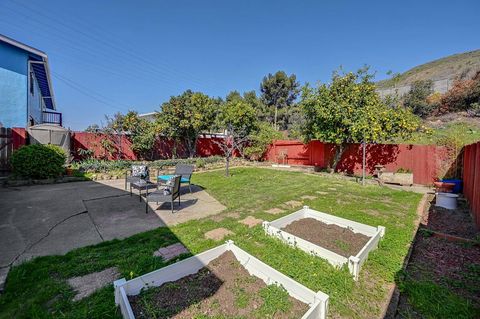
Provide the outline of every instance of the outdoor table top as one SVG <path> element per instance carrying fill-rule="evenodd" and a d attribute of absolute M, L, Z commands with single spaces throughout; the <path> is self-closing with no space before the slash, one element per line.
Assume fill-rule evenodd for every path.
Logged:
<path fill-rule="evenodd" d="M 156 188 L 157 186 L 158 185 L 149 181 L 146 181 L 142 180 L 140 181 L 136 181 L 138 182 L 131 183 L 131 186 L 136 189 L 147 189 Z"/>

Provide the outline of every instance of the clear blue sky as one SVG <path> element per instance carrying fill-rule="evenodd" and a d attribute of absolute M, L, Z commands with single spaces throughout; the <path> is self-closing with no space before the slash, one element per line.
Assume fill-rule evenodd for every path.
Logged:
<path fill-rule="evenodd" d="M 158 110 L 161 103 L 189 88 L 222 98 L 231 90 L 246 91 L 258 88 L 263 75 L 280 70 L 295 74 L 300 82 L 328 81 L 332 71 L 341 65 L 347 70 L 354 70 L 368 63 L 377 73 L 377 79 L 385 78 L 386 71 L 402 72 L 413 66 L 448 55 L 480 48 L 480 0 L 434 1 L 263 1 L 227 0 L 155 1 L 87 0 L 77 1 L 55 0 L 34 1 L 24 0 L 0 0 L 0 33 L 45 51 L 49 55 L 58 109 L 64 113 L 65 125 L 78 130 L 92 123 L 100 123 L 106 114 L 132 109 L 142 113 Z"/>

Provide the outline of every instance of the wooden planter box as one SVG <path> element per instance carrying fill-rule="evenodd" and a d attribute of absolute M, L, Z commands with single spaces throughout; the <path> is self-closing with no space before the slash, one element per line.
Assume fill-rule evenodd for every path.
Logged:
<path fill-rule="evenodd" d="M 167 282 L 175 281 L 188 275 L 196 273 L 210 262 L 227 251 L 231 251 L 239 262 L 250 274 L 263 280 L 267 285 L 274 284 L 281 285 L 288 292 L 290 296 L 309 305 L 309 310 L 300 318 L 305 319 L 325 319 L 327 314 L 328 302 L 329 296 L 320 291 L 316 292 L 309 289 L 267 265 L 238 247 L 231 241 L 227 241 L 225 244 L 157 270 L 127 281 L 123 278 L 114 282 L 115 296 L 115 302 L 120 308 L 123 318 L 133 319 L 135 318 L 127 296 L 138 295 L 143 288 L 157 287 Z"/>
<path fill-rule="evenodd" d="M 271 222 L 263 222 L 263 227 L 267 235 L 276 237 L 288 244 L 311 254 L 327 260 L 331 264 L 337 267 L 347 264 L 350 272 L 354 278 L 354 280 L 358 280 L 360 270 L 362 265 L 367 259 L 368 255 L 372 250 L 376 249 L 380 240 L 385 235 L 385 227 L 382 226 L 374 227 L 310 209 L 308 206 L 304 206 L 303 209 Z M 282 230 L 286 226 L 293 222 L 305 218 L 313 218 L 327 224 L 334 224 L 344 228 L 348 228 L 354 232 L 368 236 L 370 239 L 358 253 L 354 256 L 347 258 L 327 249 L 322 247 Z"/>
<path fill-rule="evenodd" d="M 381 172 L 379 175 L 379 179 L 385 183 L 398 184 L 405 186 L 409 186 L 413 185 L 413 173 L 403 173 L 385 172 Z"/>

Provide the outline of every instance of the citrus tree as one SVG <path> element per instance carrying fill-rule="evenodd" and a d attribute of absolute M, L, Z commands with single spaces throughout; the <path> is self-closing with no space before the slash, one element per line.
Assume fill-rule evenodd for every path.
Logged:
<path fill-rule="evenodd" d="M 330 84 L 321 84 L 314 88 L 307 85 L 303 87 L 300 105 L 305 119 L 302 129 L 302 135 L 305 141 L 318 140 L 335 144 L 335 154 L 332 166 L 335 170 L 347 143 L 370 142 L 383 142 L 398 137 L 407 137 L 419 127 L 420 121 L 410 110 L 397 106 L 392 106 L 383 101 L 375 90 L 375 85 L 372 81 L 374 75 L 368 74 L 368 68 L 363 68 L 356 72 L 342 73 L 334 72 Z"/>
<path fill-rule="evenodd" d="M 189 90 L 178 96 L 172 96 L 168 102 L 163 103 L 157 119 L 158 130 L 166 136 L 171 138 L 176 142 L 184 142 L 191 158 L 196 155 L 196 145 L 198 137 L 200 133 L 211 129 L 215 121 L 216 116 L 220 103 L 219 99 L 214 99 L 200 92 L 193 92 Z"/>
<path fill-rule="evenodd" d="M 132 150 L 143 159 L 153 159 L 154 147 L 159 131 L 157 124 L 142 118 L 138 117 L 138 113 L 134 111 L 130 111 L 123 117 L 123 126 L 124 130 L 129 132 L 132 144 Z"/>

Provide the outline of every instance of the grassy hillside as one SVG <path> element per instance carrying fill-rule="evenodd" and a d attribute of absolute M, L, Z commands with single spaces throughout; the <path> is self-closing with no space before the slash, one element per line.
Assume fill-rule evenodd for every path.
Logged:
<path fill-rule="evenodd" d="M 411 138 L 404 140 L 400 139 L 396 141 L 397 143 L 416 144 L 430 144 L 443 145 L 454 144 L 458 146 L 465 145 L 480 141 L 480 120 L 475 118 L 470 118 L 461 112 L 459 113 L 452 113 L 437 117 L 432 117 L 424 121 L 424 125 L 428 128 L 425 132 L 417 132 L 412 135 Z"/>
<path fill-rule="evenodd" d="M 397 87 L 407 85 L 417 80 L 428 80 L 426 79 L 436 80 L 459 77 L 461 78 L 470 77 L 478 70 L 480 70 L 480 50 L 473 51 L 452 55 L 417 66 L 401 74 L 398 79 Z M 377 87 L 382 89 L 385 88 L 393 87 L 394 83 L 393 79 L 388 79 L 377 82 Z"/>

